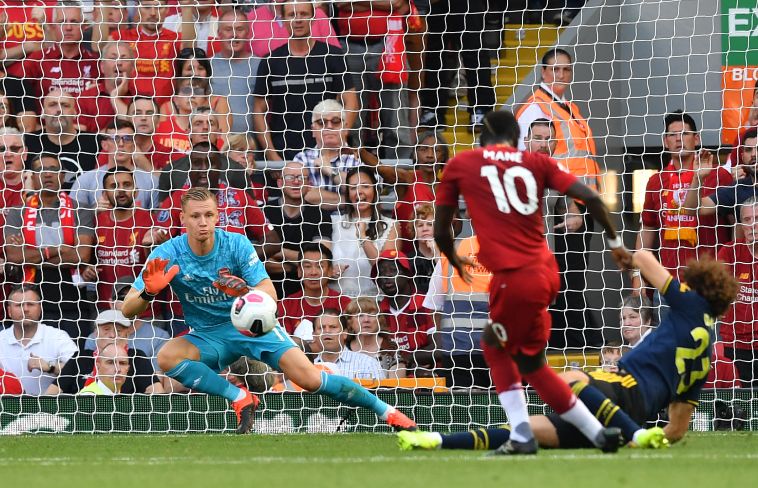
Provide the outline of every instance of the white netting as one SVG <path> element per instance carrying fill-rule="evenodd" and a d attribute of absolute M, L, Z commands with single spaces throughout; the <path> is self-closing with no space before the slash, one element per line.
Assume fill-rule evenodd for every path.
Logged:
<path fill-rule="evenodd" d="M 551 153 L 568 170 L 599 190 L 633 248 L 643 207 L 651 211 L 641 238 L 645 248 L 660 245 L 664 265 L 677 267 L 697 250 L 712 254 L 735 237 L 753 238 L 736 227 L 735 207 L 752 195 L 752 180 L 729 188 L 730 175 L 752 178 L 756 158 L 755 114 L 755 19 L 750 1 L 662 1 L 586 2 L 402 0 L 367 2 L 157 1 L 5 1 L 0 5 L 0 58 L 4 67 L 1 129 L 5 328 L 0 339 L 0 369 L 17 376 L 26 395 L 75 394 L 102 374 L 92 391 L 110 386 L 101 368 L 117 368 L 116 360 L 95 359 L 115 335 L 128 335 L 130 374 L 122 393 L 187 392 L 163 374 L 157 356 L 164 343 L 189 329 L 176 296 L 164 291 L 134 323 L 116 313 L 153 247 L 182 232 L 181 199 L 189 187 L 210 187 L 217 196 L 221 228 L 246 235 L 253 243 L 280 296 L 280 324 L 321 366 L 394 391 L 412 390 L 408 407 L 417 405 L 415 393 L 452 390 L 473 403 L 492 384 L 478 343 L 487 308 L 487 271 L 477 267 L 475 284 L 461 289 L 433 242 L 434 197 L 446 160 L 474 145 L 484 114 L 505 106 L 517 115 L 527 149 Z M 620 273 L 604 251 L 600 229 L 575 202 L 550 194 L 545 200 L 547 238 L 561 269 L 562 289 L 550 312 L 554 323 L 547 356 L 553 368 L 597 369 L 605 345 L 608 363 L 647 330 L 634 324 L 649 316 L 632 300 L 622 309 L 622 298 L 635 292 L 636 281 Z M 715 355 L 715 387 L 751 387 L 755 369 L 753 255 L 744 248 L 733 256 L 740 282 L 736 326 L 720 325 Z M 708 147 L 724 167 L 720 181 L 706 181 L 687 218 L 685 203 L 691 172 L 684 171 L 659 192 L 645 186 L 682 146 L 685 166 L 699 146 Z M 302 391 L 289 380 L 261 369 L 242 361 L 231 376 L 257 390 Z M 461 246 L 473 256 L 478 245 L 464 209 L 456 229 Z M 693 116 L 698 129 L 664 125 L 664 116 L 680 108 Z M 29 305 L 31 296 L 9 293 L 23 282 L 39 284 L 42 306 Z M 487 412 L 449 422 L 461 425 L 495 422 Z M 327 326 L 319 318 L 332 308 L 345 320 Z M 754 420 L 750 390 L 736 402 Z M 286 430 L 270 415 L 261 431 Z M 15 390 L 12 376 L 1 383 L 7 394 Z M 651 316 L 656 321 L 661 309 L 656 295 Z M 360 355 L 347 362 L 343 349 Z M 432 424 L 439 403 L 431 399 Z M 40 310 L 45 325 L 34 329 Z M 656 211 L 669 207 L 669 219 Z M 249 365 L 258 375 L 244 375 Z"/>

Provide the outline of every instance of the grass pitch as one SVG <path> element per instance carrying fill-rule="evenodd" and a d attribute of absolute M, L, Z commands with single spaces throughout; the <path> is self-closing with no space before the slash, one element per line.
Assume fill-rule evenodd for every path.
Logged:
<path fill-rule="evenodd" d="M 214 435 L 159 436 L 141 435 L 92 435 L 0 437 L 0 487 L 118 487 L 141 488 L 154 487 L 277 487 L 426 488 L 452 487 L 475 488 L 480 486 L 583 487 L 639 486 L 647 488 L 676 486 L 745 487 L 756 486 L 758 478 L 758 436 L 750 433 L 690 433 L 684 441 L 667 450 L 653 451 L 622 449 L 617 455 L 607 455 L 591 450 L 543 450 L 535 457 L 492 458 L 476 451 L 416 451 L 404 454 L 397 450 L 394 436 L 373 434 L 248 436 Z"/>

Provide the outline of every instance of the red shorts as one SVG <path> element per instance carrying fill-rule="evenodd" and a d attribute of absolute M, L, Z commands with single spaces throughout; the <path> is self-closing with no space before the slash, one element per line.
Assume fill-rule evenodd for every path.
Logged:
<path fill-rule="evenodd" d="M 536 355 L 543 351 L 550 336 L 551 318 L 547 308 L 554 300 L 560 288 L 560 282 L 557 265 L 553 256 L 549 255 L 543 262 L 535 266 L 495 272 L 490 287 L 490 319 L 503 325 L 507 334 L 507 338 L 504 349 L 511 354 L 522 353 L 526 355 Z"/>

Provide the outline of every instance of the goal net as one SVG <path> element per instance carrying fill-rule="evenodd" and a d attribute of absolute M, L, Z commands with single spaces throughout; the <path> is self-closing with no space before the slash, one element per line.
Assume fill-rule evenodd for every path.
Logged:
<path fill-rule="evenodd" d="M 0 5 L 0 142 L 2 217 L 2 312 L 6 327 L 0 334 L 0 432 L 214 432 L 234 430 L 237 421 L 226 400 L 188 388 L 164 373 L 176 363 L 160 350 L 175 338 L 227 322 L 219 306 L 232 301 L 211 284 L 243 261 L 269 276 L 277 293 L 279 326 L 319 369 L 353 378 L 430 429 L 455 430 L 505 423 L 479 342 L 488 318 L 489 271 L 475 260 L 472 284 L 461 280 L 434 243 L 435 195 L 448 159 L 476 147 L 484 116 L 491 110 L 510 109 L 520 121 L 520 148 L 553 156 L 561 167 L 601 193 L 628 248 L 654 249 L 669 269 L 682 272 L 689 258 L 720 254 L 741 285 L 737 301 L 716 325 L 711 367 L 698 370 L 688 383 L 708 375 L 691 429 L 752 429 L 756 424 L 754 382 L 756 359 L 752 192 L 758 146 L 755 84 L 758 20 L 750 1 L 599 1 L 397 0 L 381 2 L 107 0 L 97 1 L 9 0 Z M 606 250 L 601 227 L 589 217 L 582 203 L 549 192 L 543 200 L 546 239 L 560 268 L 561 289 L 550 311 L 552 326 L 546 360 L 556 370 L 617 371 L 619 359 L 648 336 L 670 311 L 663 299 L 632 274 L 619 271 Z M 385 430 L 375 416 L 305 392 L 293 380 L 250 357 L 237 360 L 239 347 L 209 346 L 202 359 L 228 381 L 261 394 L 257 433 Z M 255 256 L 222 256 L 212 276 L 201 266 L 186 268 L 133 320 L 121 313 L 127 294 L 143 291 L 142 269 L 165 241 L 180 242 L 202 216 L 187 212 L 196 188 L 208 188 L 217 202 L 217 228 L 247 237 Z M 464 201 L 453 225 L 459 254 L 475 258 L 479 247 Z M 699 167 L 714 166 L 699 192 L 687 192 Z M 538 396 L 527 389 L 530 413 L 547 412 Z"/>

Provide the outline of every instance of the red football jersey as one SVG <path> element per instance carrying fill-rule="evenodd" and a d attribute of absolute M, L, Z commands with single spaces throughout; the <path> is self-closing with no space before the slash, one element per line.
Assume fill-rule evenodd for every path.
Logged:
<path fill-rule="evenodd" d="M 140 273 L 150 250 L 142 246 L 142 239 L 154 224 L 154 220 L 150 211 L 136 208 L 132 218 L 118 222 L 114 222 L 112 211 L 102 211 L 97 214 L 95 223 L 97 239 L 96 256 L 98 271 L 98 300 L 101 305 L 111 303 L 113 285 L 119 277 L 130 275 L 136 277 Z"/>
<path fill-rule="evenodd" d="M 266 221 L 265 217 L 253 198 L 244 190 L 233 188 L 221 183 L 219 191 L 216 192 L 219 215 L 218 227 L 228 231 L 244 234 L 252 237 L 259 242 L 263 241 L 264 236 L 270 226 Z M 180 231 L 184 231 L 180 224 L 181 198 L 187 189 L 180 189 L 171 193 L 170 197 L 163 201 L 157 217 L 157 224 L 168 229 L 172 236 L 178 235 Z"/>
<path fill-rule="evenodd" d="M 156 145 L 168 150 L 166 157 L 172 160 L 180 159 L 190 153 L 192 148 L 188 133 L 177 124 L 175 116 L 173 115 L 157 125 L 153 138 Z"/>
<path fill-rule="evenodd" d="M 543 234 L 542 198 L 546 189 L 552 189 L 565 193 L 577 180 L 574 176 L 561 170 L 554 160 L 542 154 L 523 152 L 506 145 L 495 145 L 463 152 L 448 162 L 437 190 L 437 204 L 457 207 L 459 195 L 464 197 L 472 221 L 472 225 L 480 243 L 479 261 L 492 272 L 525 267 L 541 261 L 540 257 L 550 252 Z"/>
<path fill-rule="evenodd" d="M 79 123 L 85 132 L 90 132 L 97 133 L 104 130 L 116 118 L 116 111 L 109 94 L 105 88 L 104 82 L 101 81 L 83 91 L 77 99 L 77 104 L 79 108 Z M 131 96 L 122 97 L 123 102 L 129 105 L 131 102 Z"/>
<path fill-rule="evenodd" d="M 433 313 L 422 306 L 426 295 L 420 294 L 415 294 L 403 310 L 392 313 L 389 300 L 385 298 L 380 303 L 380 313 L 384 315 L 389 329 L 392 333 L 392 340 L 400 351 L 414 351 L 428 345 L 430 340 L 429 331 L 434 328 Z"/>
<path fill-rule="evenodd" d="M 409 254 L 413 249 L 413 221 L 416 205 L 428 202 L 434 203 L 434 193 L 431 185 L 418 179 L 418 174 L 416 181 L 410 185 L 402 198 L 398 200 L 395 206 L 395 216 L 399 224 L 399 232 L 403 247 L 403 251 Z"/>
<path fill-rule="evenodd" d="M 692 170 L 676 170 L 673 164 L 669 164 L 664 170 L 651 177 L 647 184 L 645 202 L 641 220 L 645 227 L 659 230 L 660 263 L 679 279 L 679 273 L 689 261 L 703 255 L 716 256 L 716 244 L 723 244 L 730 241 L 727 228 L 717 228 L 717 216 L 698 216 L 686 215 L 681 209 L 694 175 Z M 704 195 L 710 193 L 716 188 L 733 182 L 730 172 L 721 167 L 716 171 L 712 171 L 703 184 Z"/>
<path fill-rule="evenodd" d="M 111 38 L 115 40 L 123 40 L 129 42 L 137 53 L 136 68 L 137 72 L 136 89 L 139 96 L 155 97 L 159 105 L 167 101 L 173 94 L 174 60 L 181 49 L 180 35 L 167 29 L 161 29 L 157 35 L 148 36 L 141 29 L 134 28 L 111 32 Z"/>
<path fill-rule="evenodd" d="M 64 58 L 59 46 L 54 46 L 44 51 L 34 52 L 21 62 L 15 63 L 8 68 L 8 74 L 29 81 L 32 85 L 35 96 L 42 97 L 48 93 L 54 88 L 65 90 L 76 98 L 91 84 L 96 82 L 99 77 L 99 57 L 86 49 L 80 49 L 80 56 L 76 58 Z"/>
<path fill-rule="evenodd" d="M 280 300 L 278 304 L 278 315 L 280 322 L 289 334 L 293 334 L 297 326 L 303 319 L 307 319 L 312 322 L 317 317 L 321 315 L 325 309 L 335 309 L 344 312 L 351 300 L 348 296 L 341 295 L 336 291 L 328 288 L 327 298 L 325 298 L 323 304 L 315 306 L 308 303 L 303 296 L 303 291 L 292 294 Z"/>
<path fill-rule="evenodd" d="M 750 251 L 750 247 L 743 241 L 737 241 L 722 248 L 718 254 L 718 259 L 728 266 L 739 283 L 738 295 L 735 301 L 729 308 L 720 325 L 720 339 L 729 346 L 738 349 L 758 349 L 758 261 Z"/>

